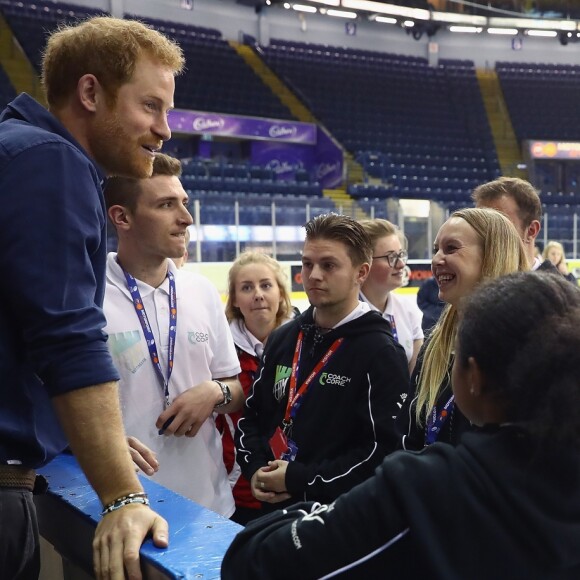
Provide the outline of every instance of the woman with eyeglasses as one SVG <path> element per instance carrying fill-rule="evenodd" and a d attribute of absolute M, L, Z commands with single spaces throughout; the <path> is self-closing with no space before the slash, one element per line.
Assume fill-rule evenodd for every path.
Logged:
<path fill-rule="evenodd" d="M 456 212 L 441 226 L 434 243 L 434 254 L 432 260 L 432 271 L 439 287 L 439 298 L 447 304 L 438 322 L 429 335 L 419 355 L 411 381 L 410 391 L 396 420 L 396 426 L 401 438 L 401 446 L 408 450 L 419 450 L 437 441 L 456 445 L 464 432 L 471 429 L 471 424 L 457 407 L 451 390 L 450 373 L 454 358 L 453 349 L 461 309 L 465 298 L 469 296 L 482 281 L 517 271 L 529 271 L 529 265 L 521 239 L 513 224 L 499 211 L 488 209 L 467 208 Z"/>
<path fill-rule="evenodd" d="M 371 239 L 373 246 L 372 264 L 369 275 L 361 288 L 360 299 L 368 303 L 371 308 L 380 312 L 391 325 L 394 338 L 404 347 L 409 366 L 409 372 L 412 373 L 424 338 L 422 327 L 422 314 L 415 301 L 406 299 L 392 292 L 402 286 L 404 271 L 408 257 L 405 249 L 406 241 L 399 229 L 389 221 L 382 219 L 372 219 L 370 220 L 361 220 L 361 224 Z"/>

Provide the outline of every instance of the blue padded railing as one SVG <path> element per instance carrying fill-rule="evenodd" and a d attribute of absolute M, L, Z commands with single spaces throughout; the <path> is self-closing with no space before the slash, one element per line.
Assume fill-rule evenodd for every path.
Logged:
<path fill-rule="evenodd" d="M 190 580 L 204 580 L 219 579 L 221 562 L 227 548 L 241 526 L 161 486 L 145 477 L 141 477 L 142 483 L 149 496 L 153 508 L 168 521 L 170 526 L 169 547 L 165 549 L 157 549 L 149 539 L 141 547 L 141 560 L 145 573 L 155 572 L 155 578 Z M 92 561 L 91 542 L 102 508 L 99 500 L 80 469 L 75 458 L 69 455 L 61 455 L 38 471 L 48 479 L 49 488 L 47 493 L 35 497 L 41 535 L 67 560 L 87 573 L 92 575 Z"/>

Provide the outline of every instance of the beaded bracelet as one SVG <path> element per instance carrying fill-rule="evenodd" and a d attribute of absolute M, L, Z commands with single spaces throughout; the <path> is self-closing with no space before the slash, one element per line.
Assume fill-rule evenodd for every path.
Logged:
<path fill-rule="evenodd" d="M 135 503 L 142 504 L 147 506 L 151 504 L 150 503 L 147 494 L 143 492 L 136 493 L 132 493 L 121 497 L 106 505 L 101 513 L 101 516 L 105 516 L 107 514 L 117 510 L 127 505 Z"/>

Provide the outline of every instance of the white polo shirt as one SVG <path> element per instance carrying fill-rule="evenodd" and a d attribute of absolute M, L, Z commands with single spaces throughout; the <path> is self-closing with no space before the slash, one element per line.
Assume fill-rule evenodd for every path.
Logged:
<path fill-rule="evenodd" d="M 424 339 L 424 334 L 421 325 L 423 315 L 416 303 L 411 300 L 406 300 L 393 292 L 390 292 L 386 308 L 381 314 L 390 323 L 393 316 L 395 322 L 397 338 L 398 342 L 404 347 L 408 362 L 411 360 L 413 353 L 413 341 Z M 368 304 L 372 310 L 381 311 L 369 302 L 361 290 L 360 298 Z"/>
<path fill-rule="evenodd" d="M 212 416 L 207 419 L 194 438 L 159 435 L 155 422 L 164 408 L 163 386 L 153 365 L 123 272 L 116 260 L 116 254 L 110 253 L 107 259 L 107 282 L 104 306 L 107 323 L 106 331 L 109 335 L 109 349 L 121 376 L 120 393 L 124 422 L 127 434 L 135 436 L 155 452 L 160 465 L 159 470 L 151 479 L 226 517 L 233 513 L 235 506 L 223 459 L 221 439 Z M 203 381 L 215 378 L 234 376 L 240 372 L 239 362 L 218 292 L 208 280 L 197 274 L 177 269 L 172 261 L 168 260 L 169 267 L 175 276 L 177 301 L 177 333 L 173 368 L 169 385 L 170 400 Z M 160 363 L 165 376 L 167 372 L 169 325 L 169 283 L 167 278 L 160 287 L 155 288 L 138 281 L 138 288 L 158 347 Z"/>

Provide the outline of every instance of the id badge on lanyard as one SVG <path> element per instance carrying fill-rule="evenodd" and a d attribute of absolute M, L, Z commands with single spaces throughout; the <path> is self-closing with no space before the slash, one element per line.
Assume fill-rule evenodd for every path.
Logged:
<path fill-rule="evenodd" d="M 334 341 L 331 346 L 322 358 L 316 365 L 302 385 L 297 390 L 297 379 L 304 333 L 300 331 L 297 341 L 293 360 L 287 406 L 283 422 L 283 428 L 277 427 L 270 441 L 270 446 L 275 458 L 291 462 L 295 460 L 298 452 L 298 446 L 291 437 L 292 428 L 295 417 L 302 403 L 303 398 L 314 378 L 320 373 L 345 339 L 341 338 Z"/>
<path fill-rule="evenodd" d="M 429 445 L 437 441 L 441 430 L 453 411 L 454 407 L 454 396 L 452 395 L 443 407 L 440 413 L 438 415 L 436 406 L 434 406 L 428 419 L 426 429 L 426 445 Z"/>
<path fill-rule="evenodd" d="M 176 337 L 177 313 L 176 287 L 174 274 L 168 269 L 167 275 L 169 282 L 169 339 L 168 360 L 167 377 L 164 376 L 159 359 L 156 343 L 153 333 L 138 287 L 137 282 L 131 274 L 123 270 L 126 280 L 128 289 L 131 295 L 136 313 L 141 325 L 144 336 L 149 352 L 151 361 L 163 386 L 163 392 L 165 408 L 170 405 L 169 390 L 168 386 L 174 364 L 174 358 Z"/>

